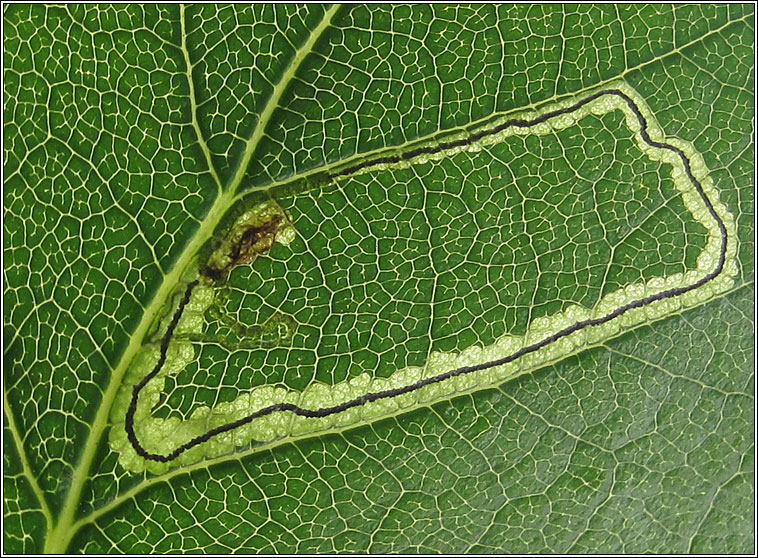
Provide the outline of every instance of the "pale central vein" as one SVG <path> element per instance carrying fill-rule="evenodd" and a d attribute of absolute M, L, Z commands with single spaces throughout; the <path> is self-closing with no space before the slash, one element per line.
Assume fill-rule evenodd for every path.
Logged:
<path fill-rule="evenodd" d="M 100 440 L 108 424 L 108 417 L 126 371 L 134 358 L 141 350 L 142 342 L 155 318 L 160 314 L 165 302 L 174 291 L 187 267 L 191 264 L 197 252 L 211 235 L 224 215 L 234 203 L 234 193 L 244 177 L 251 158 L 284 92 L 303 61 L 330 23 L 340 6 L 336 5 L 326 11 L 322 20 L 296 54 L 287 70 L 283 73 L 262 113 L 257 125 L 247 142 L 239 164 L 233 177 L 215 201 L 193 236 L 189 239 L 175 265 L 165 276 L 154 297 L 145 311 L 139 324 L 132 334 L 128 345 L 113 372 L 95 418 L 79 462 L 73 473 L 70 486 L 56 526 L 49 534 L 44 549 L 46 553 L 61 553 L 65 551 L 76 530 L 71 529 L 78 504 L 94 458 L 99 445 L 91 440 Z M 190 85 L 193 126 L 197 133 L 201 146 L 205 145 L 196 117 L 196 102 L 191 77 L 191 67 L 188 63 L 187 70 Z M 182 32 L 182 49 L 188 62 L 184 22 L 184 6 L 181 10 Z M 207 150 L 210 171 L 218 181 Z"/>

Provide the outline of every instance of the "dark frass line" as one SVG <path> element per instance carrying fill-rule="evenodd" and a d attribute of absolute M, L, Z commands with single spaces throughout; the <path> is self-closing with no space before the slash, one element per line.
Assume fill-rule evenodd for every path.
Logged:
<path fill-rule="evenodd" d="M 126 414 L 125 427 L 129 440 L 137 453 L 145 459 L 160 462 L 170 462 L 188 450 L 218 435 L 250 423 L 256 419 L 278 412 L 289 411 L 300 416 L 310 418 L 321 418 L 372 402 L 409 393 L 450 378 L 505 365 L 527 354 L 532 353 L 586 327 L 602 325 L 634 308 L 640 308 L 657 301 L 678 296 L 701 287 L 719 275 L 724 268 L 727 245 L 727 228 L 692 171 L 689 160 L 683 151 L 676 146 L 652 140 L 648 134 L 647 121 L 629 96 L 616 88 L 597 92 L 571 106 L 546 113 L 532 120 L 515 119 L 509 120 L 492 129 L 475 133 L 468 138 L 441 143 L 435 147 L 423 147 L 398 155 L 381 157 L 366 161 L 329 175 L 329 179 L 345 176 L 375 165 L 405 161 L 423 154 L 430 154 L 467 145 L 512 127 L 524 128 L 540 124 L 554 117 L 574 112 L 601 96 L 612 95 L 621 98 L 636 116 L 640 125 L 640 136 L 649 145 L 672 152 L 680 158 L 688 176 L 720 230 L 722 244 L 717 265 L 714 270 L 690 286 L 672 288 L 629 303 L 602 317 L 580 321 L 534 344 L 524 347 L 505 357 L 485 363 L 457 368 L 416 382 L 407 386 L 370 393 L 337 405 L 316 409 L 306 409 L 291 403 L 280 403 L 271 405 L 232 422 L 215 428 L 181 445 L 167 455 L 154 454 L 145 449 L 138 440 L 134 430 L 134 418 L 140 391 L 158 374 L 165 362 L 168 347 L 175 329 L 198 281 L 190 282 L 161 342 L 159 359 L 154 369 L 133 388 L 131 403 Z"/>

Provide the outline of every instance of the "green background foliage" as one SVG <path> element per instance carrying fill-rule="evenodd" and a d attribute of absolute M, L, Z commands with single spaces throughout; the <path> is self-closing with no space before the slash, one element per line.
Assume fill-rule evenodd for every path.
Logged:
<path fill-rule="evenodd" d="M 753 552 L 754 273 L 754 12 L 752 6 L 303 6 L 9 6 L 4 9 L 4 236 L 4 543 L 6 552 L 219 552 L 239 550 L 290 552 Z M 239 191 L 264 186 L 377 149 L 395 147 L 499 113 L 564 99 L 621 77 L 644 97 L 667 135 L 689 141 L 702 154 L 723 202 L 737 220 L 739 273 L 731 290 L 706 303 L 647 325 L 511 382 L 357 427 L 230 455 L 158 475 L 125 473 L 107 444 L 110 408 L 126 369 L 183 268 Z"/>

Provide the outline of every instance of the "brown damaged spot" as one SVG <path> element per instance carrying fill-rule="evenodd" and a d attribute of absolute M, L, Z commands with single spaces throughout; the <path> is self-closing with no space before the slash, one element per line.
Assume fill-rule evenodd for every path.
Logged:
<path fill-rule="evenodd" d="M 259 226 L 251 226 L 243 231 L 240 239 L 233 244 L 230 255 L 236 265 L 250 263 L 256 255 L 270 250 L 275 238 L 278 227 L 282 220 L 281 215 L 274 215 L 266 222 Z"/>
<path fill-rule="evenodd" d="M 231 230 L 227 236 L 210 256 L 202 271 L 203 275 L 215 281 L 225 278 L 235 266 L 251 264 L 258 255 L 268 252 L 276 240 L 278 234 L 291 225 L 284 212 L 277 204 L 270 202 L 261 205 L 246 213 L 240 221 Z"/>

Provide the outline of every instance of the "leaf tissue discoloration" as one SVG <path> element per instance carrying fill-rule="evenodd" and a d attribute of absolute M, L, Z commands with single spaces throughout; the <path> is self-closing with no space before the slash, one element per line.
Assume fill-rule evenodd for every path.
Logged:
<path fill-rule="evenodd" d="M 242 265 L 250 265 L 258 255 L 268 252 L 277 240 L 289 239 L 290 235 L 280 236 L 286 231 L 291 230 L 291 224 L 283 209 L 274 202 L 270 201 L 261 203 L 243 214 L 208 258 L 207 262 L 201 269 L 201 274 L 210 279 L 216 281 L 225 279 L 233 268 Z"/>

